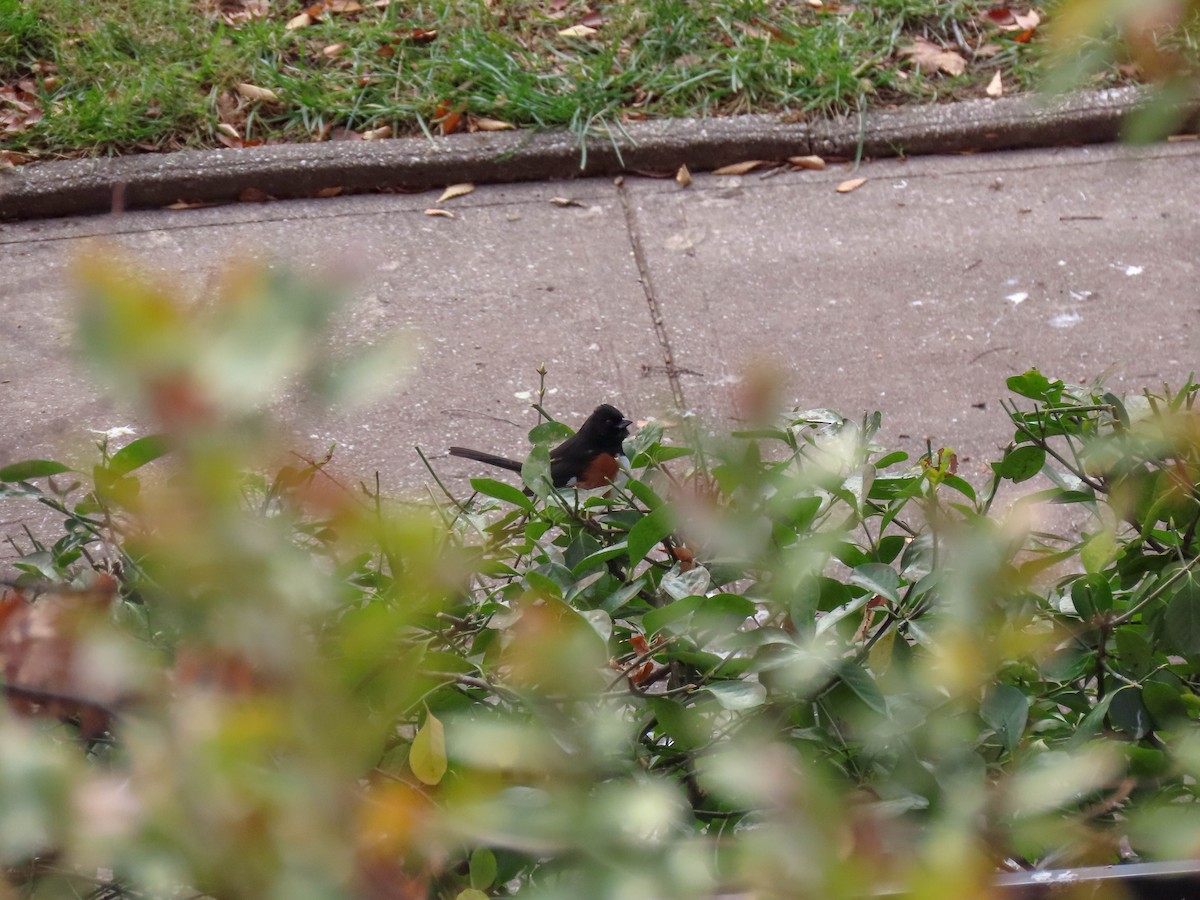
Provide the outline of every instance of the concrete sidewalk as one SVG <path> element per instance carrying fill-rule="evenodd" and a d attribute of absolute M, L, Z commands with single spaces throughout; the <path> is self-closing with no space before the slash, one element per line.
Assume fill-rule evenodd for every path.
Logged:
<path fill-rule="evenodd" d="M 1116 392 L 1180 383 L 1196 366 L 1199 144 L 1178 142 L 1138 150 L 1114 146 L 878 161 L 854 173 L 869 180 L 852 194 L 836 193 L 850 168 L 733 177 L 696 176 L 693 185 L 636 177 L 488 186 L 446 204 L 456 219 L 425 216 L 437 195 L 370 195 L 0 224 L 1 464 L 30 456 L 87 460 L 88 431 L 129 423 L 131 415 L 102 398 L 75 362 L 67 268 L 88 239 L 101 235 L 192 297 L 233 259 L 249 256 L 308 270 L 350 269 L 355 273 L 337 340 L 347 345 L 374 340 L 389 329 L 410 329 L 421 341 L 420 369 L 388 399 L 366 411 L 325 417 L 297 428 L 297 447 L 317 455 L 337 441 L 337 469 L 352 480 L 378 470 L 388 493 L 418 489 L 427 479 L 413 445 L 436 457 L 452 442 L 520 456 L 535 415 L 527 407 L 539 362 L 547 364 L 551 411 L 574 425 L 598 402 L 610 401 L 636 419 L 657 415 L 681 402 L 719 428 L 729 429 L 731 388 L 748 362 L 773 360 L 790 371 L 789 403 L 833 407 L 850 417 L 882 409 L 887 442 L 916 454 L 928 439 L 970 458 L 962 471 L 977 479 L 1010 436 L 999 403 L 1006 377 L 1032 366 L 1065 379 L 1091 379 L 1105 373 Z M 481 471 L 476 464 L 442 458 L 436 466 L 453 485 Z"/>

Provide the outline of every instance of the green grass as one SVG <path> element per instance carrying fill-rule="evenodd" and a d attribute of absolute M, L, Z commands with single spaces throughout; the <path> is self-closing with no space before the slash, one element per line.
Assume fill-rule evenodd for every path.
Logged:
<path fill-rule="evenodd" d="M 42 121 L 0 132 L 4 147 L 33 158 L 219 146 L 218 125 L 225 122 L 247 141 L 311 141 L 337 127 L 357 132 L 389 125 L 397 136 L 435 130 L 439 110 L 453 109 L 533 128 L 567 127 L 579 133 L 642 118 L 725 115 L 760 112 L 815 116 L 881 106 L 979 96 L 997 68 L 1008 91 L 1028 89 L 1035 81 L 1039 43 L 1019 44 L 989 25 L 981 15 L 992 4 L 978 0 L 863 0 L 852 9 L 815 11 L 804 3 L 745 0 L 654 0 L 600 5 L 604 20 L 593 37 L 562 37 L 558 31 L 582 21 L 589 7 L 572 0 L 553 18 L 549 0 L 487 4 L 480 0 L 399 3 L 328 16 L 309 27 L 288 31 L 285 24 L 305 7 L 300 3 L 271 2 L 266 18 L 224 21 L 217 11 L 240 12 L 241 0 L 0 0 L 0 87 L 33 83 Z M 922 74 L 898 52 L 921 35 L 967 55 L 968 71 L 958 77 Z M 278 105 L 246 100 L 233 93 L 238 82 L 268 88 L 281 98 Z M 1002 49 L 990 58 L 963 52 L 987 43 Z M 432 40 L 414 39 L 414 29 L 438 32 Z M 340 43 L 342 51 L 330 58 L 323 49 Z"/>

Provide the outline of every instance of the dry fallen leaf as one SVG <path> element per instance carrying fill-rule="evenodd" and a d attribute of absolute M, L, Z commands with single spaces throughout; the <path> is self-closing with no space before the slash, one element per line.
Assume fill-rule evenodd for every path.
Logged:
<path fill-rule="evenodd" d="M 558 31 L 558 36 L 569 37 L 577 37 L 579 38 L 591 36 L 597 34 L 597 29 L 584 25 L 576 25 Z"/>
<path fill-rule="evenodd" d="M 343 192 L 344 188 L 340 186 L 333 186 L 319 189 L 316 193 L 317 197 L 322 199 L 335 197 L 339 195 Z"/>
<path fill-rule="evenodd" d="M 440 203 L 472 193 L 476 189 L 473 183 L 459 183 L 448 186 L 436 202 Z"/>
<path fill-rule="evenodd" d="M 1000 71 L 997 71 L 990 81 L 985 91 L 989 97 L 998 98 L 1003 95 L 1002 75 Z"/>
<path fill-rule="evenodd" d="M 490 132 L 515 129 L 515 126 L 510 123 L 501 120 L 485 117 L 472 117 L 469 122 L 471 130 Z"/>
<path fill-rule="evenodd" d="M 392 128 L 388 124 L 377 128 L 362 132 L 362 139 L 367 141 L 384 139 L 392 136 Z"/>
<path fill-rule="evenodd" d="M 331 59 L 342 53 L 348 44 L 344 43 L 334 43 L 322 48 L 322 54 L 326 57 Z"/>
<path fill-rule="evenodd" d="M 547 202 L 559 207 L 585 207 L 585 203 L 573 198 L 553 197 Z"/>
<path fill-rule="evenodd" d="M 288 21 L 285 26 L 285 30 L 290 31 L 305 28 L 313 24 L 314 20 L 307 12 L 302 12 Z"/>
<path fill-rule="evenodd" d="M 927 74 L 942 72 L 953 76 L 962 75 L 966 67 L 966 60 L 956 51 L 948 50 L 919 36 L 911 46 L 900 50 L 901 54 L 912 58 L 921 70 Z"/>
<path fill-rule="evenodd" d="M 1025 31 L 1031 31 L 1037 28 L 1041 22 L 1040 14 L 1034 9 L 1030 9 L 1026 14 L 1014 14 L 1013 18 L 1017 29 Z"/>
<path fill-rule="evenodd" d="M 863 185 L 868 179 L 864 177 L 860 177 L 845 181 L 838 185 L 836 189 L 838 193 L 848 193 L 854 191 Z"/>
<path fill-rule="evenodd" d="M 676 173 L 675 179 L 680 186 L 685 187 L 689 186 L 692 182 L 692 178 L 687 166 L 682 164 Z"/>
<path fill-rule="evenodd" d="M 221 123 L 217 125 L 217 130 L 223 134 L 233 139 L 241 140 L 241 136 L 235 127 L 227 123 Z"/>
<path fill-rule="evenodd" d="M 750 160 L 743 162 L 727 165 L 714 170 L 712 174 L 718 176 L 726 176 L 746 174 L 754 169 L 767 164 L 763 160 Z"/>
<path fill-rule="evenodd" d="M 799 156 L 789 157 L 788 162 L 797 168 L 811 170 L 823 170 L 826 166 L 824 159 L 816 155 L 809 155 L 805 156 Z"/>
<path fill-rule="evenodd" d="M 425 215 L 433 217 L 440 217 L 453 219 L 456 218 L 455 214 L 447 210 L 435 208 L 430 208 L 423 211 Z"/>
<path fill-rule="evenodd" d="M 269 195 L 261 189 L 254 187 L 245 187 L 239 194 L 238 198 L 240 202 L 253 203 L 265 202 L 270 199 Z"/>
<path fill-rule="evenodd" d="M 280 98 L 272 91 L 268 89 L 247 83 L 238 83 L 236 86 L 238 93 L 245 98 L 254 101 L 259 101 L 271 103 L 278 103 Z"/>

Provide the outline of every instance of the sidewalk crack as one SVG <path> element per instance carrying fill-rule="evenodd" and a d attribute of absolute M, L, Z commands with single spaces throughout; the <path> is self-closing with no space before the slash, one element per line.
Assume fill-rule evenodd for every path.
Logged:
<path fill-rule="evenodd" d="M 665 370 L 676 407 L 681 411 L 687 409 L 680 377 L 680 370 L 676 367 L 665 323 L 655 293 L 649 267 L 637 224 L 635 211 L 623 177 L 617 177 L 615 183 L 627 226 L 627 233 L 637 266 L 639 278 L 649 310 L 657 339 L 662 353 Z"/>

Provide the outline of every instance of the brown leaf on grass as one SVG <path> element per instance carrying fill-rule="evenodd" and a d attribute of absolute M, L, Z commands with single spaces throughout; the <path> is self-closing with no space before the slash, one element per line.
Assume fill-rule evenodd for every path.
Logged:
<path fill-rule="evenodd" d="M 402 36 L 415 43 L 420 44 L 425 44 L 434 41 L 438 35 L 438 29 L 426 29 L 415 27 L 405 33 L 401 32 Z"/>
<path fill-rule="evenodd" d="M 956 51 L 946 49 L 919 36 L 911 46 L 901 49 L 901 55 L 911 58 L 925 74 L 936 74 L 940 72 L 954 76 L 964 74 L 966 67 L 966 60 Z"/>
<path fill-rule="evenodd" d="M 310 26 L 314 23 L 315 19 L 306 12 L 302 12 L 289 20 L 285 25 L 285 30 L 292 31 L 302 29 Z"/>
<path fill-rule="evenodd" d="M 24 131 L 41 120 L 43 114 L 36 90 L 35 84 L 23 82 L 16 85 L 0 85 L 0 134 L 14 134 Z M 29 90 L 21 84 L 34 89 Z"/>
<path fill-rule="evenodd" d="M 43 593 L 32 603 L 21 590 L 8 590 L 0 595 L 0 663 L 3 673 L 4 689 L 11 707 L 17 714 L 79 720 L 80 731 L 89 739 L 97 737 L 108 728 L 113 707 L 120 699 L 113 687 L 99 688 L 83 661 L 86 640 L 107 624 L 109 607 L 116 595 L 117 580 L 106 574 L 98 577 L 90 589 Z"/>
<path fill-rule="evenodd" d="M 809 155 L 805 156 L 796 156 L 788 158 L 788 162 L 793 166 L 800 169 L 811 170 L 823 170 L 826 166 L 825 160 L 821 157 L 816 155 Z"/>
<path fill-rule="evenodd" d="M 472 131 L 497 132 L 495 131 L 511 130 L 515 128 L 513 124 L 497 119 L 485 117 L 476 117 L 472 116 L 468 118 L 468 129 Z"/>
<path fill-rule="evenodd" d="M 1002 46 L 995 43 L 987 43 L 975 49 L 974 56 L 978 58 L 989 58 L 993 57 L 1002 51 Z"/>
<path fill-rule="evenodd" d="M 998 98 L 1003 95 L 1002 73 L 998 70 L 990 81 L 986 89 L 986 93 L 989 97 Z"/>
<path fill-rule="evenodd" d="M 580 38 L 584 38 L 592 36 L 598 33 L 596 29 L 585 25 L 579 24 L 557 31 L 558 35 L 563 37 Z"/>
<path fill-rule="evenodd" d="M 849 193 L 856 190 L 869 180 L 865 177 L 860 177 L 847 180 L 837 186 L 836 191 L 839 193 Z"/>
<path fill-rule="evenodd" d="M 456 108 L 451 106 L 447 101 L 441 101 L 436 109 L 433 122 L 438 125 L 442 135 L 447 135 L 455 132 L 462 122 L 464 115 L 464 109 L 460 107 Z"/>
<path fill-rule="evenodd" d="M 327 58 L 331 59 L 341 54 L 347 46 L 347 44 L 343 42 L 328 45 L 322 48 L 322 54 Z"/>
<path fill-rule="evenodd" d="M 742 175 L 762 166 L 768 165 L 767 161 L 759 160 L 750 160 L 723 166 L 713 171 L 712 175 L 719 176 L 727 176 Z"/>
<path fill-rule="evenodd" d="M 458 183 L 446 187 L 436 202 L 440 204 L 449 200 L 472 193 L 475 189 L 474 183 Z"/>
<path fill-rule="evenodd" d="M 237 83 L 236 88 L 237 92 L 243 97 L 252 101 L 259 101 L 269 103 L 279 103 L 279 97 L 269 89 L 247 83 Z"/>

